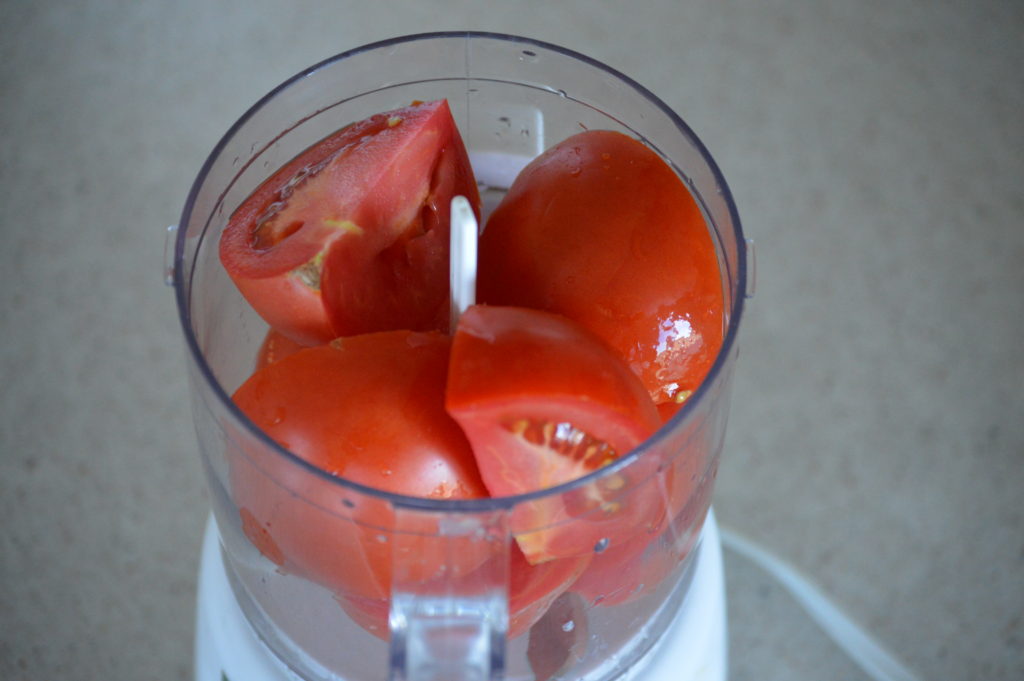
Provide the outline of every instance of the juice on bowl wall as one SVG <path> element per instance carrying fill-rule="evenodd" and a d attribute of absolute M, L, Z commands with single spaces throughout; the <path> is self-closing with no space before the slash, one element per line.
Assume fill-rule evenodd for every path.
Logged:
<path fill-rule="evenodd" d="M 215 149 L 190 194 L 176 248 L 175 283 L 187 342 L 195 419 L 232 597 L 273 658 L 308 678 L 455 675 L 614 678 L 649 657 L 687 598 L 722 442 L 744 281 L 742 235 L 724 183 L 700 142 L 673 112 L 638 84 L 594 61 L 554 46 L 506 36 L 459 33 L 403 37 L 338 55 L 285 83 L 246 113 Z M 482 225 L 478 299 L 450 329 L 448 249 L 451 197 L 465 196 Z"/>

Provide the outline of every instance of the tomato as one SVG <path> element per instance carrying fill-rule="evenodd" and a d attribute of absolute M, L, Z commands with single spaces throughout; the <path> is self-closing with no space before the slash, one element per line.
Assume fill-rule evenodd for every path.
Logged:
<path fill-rule="evenodd" d="M 449 203 L 454 194 L 465 195 L 476 208 L 480 200 L 465 148 L 445 101 L 435 101 L 381 113 L 347 127 L 311 147 L 277 171 L 235 210 L 220 238 L 220 257 L 229 275 L 253 308 L 279 333 L 303 345 L 318 345 L 338 336 L 393 329 L 442 330 L 447 326 Z"/>
<path fill-rule="evenodd" d="M 366 631 L 380 639 L 387 641 L 389 637 L 389 629 L 388 622 L 390 601 L 387 597 L 373 598 L 367 598 L 342 593 L 334 595 L 336 600 L 346 614 L 357 624 Z"/>
<path fill-rule="evenodd" d="M 285 358 L 307 347 L 294 341 L 271 328 L 267 333 L 258 351 L 255 366 L 256 370 Z"/>
<path fill-rule="evenodd" d="M 492 496 L 516 495 L 548 488 L 582 477 L 614 462 L 650 436 L 660 423 L 657 409 L 638 378 L 612 349 L 577 323 L 559 315 L 525 308 L 472 306 L 462 315 L 453 341 L 445 406 L 469 438 L 482 478 Z M 568 492 L 517 504 L 510 521 L 517 541 L 530 564 L 592 552 L 598 543 L 615 542 L 665 511 L 658 497 L 633 493 L 642 480 L 652 475 L 658 461 L 646 456 L 629 466 Z"/>
<path fill-rule="evenodd" d="M 641 530 L 624 543 L 597 555 L 576 583 L 570 589 L 579 594 L 595 605 L 607 606 L 628 603 L 656 589 L 678 562 L 660 542 L 661 537 Z M 659 529 L 664 530 L 664 524 Z"/>
<path fill-rule="evenodd" d="M 595 130 L 573 135 L 528 163 L 489 218 L 480 243 L 479 299 L 484 303 L 530 307 L 561 313 L 583 324 L 617 350 L 640 377 L 664 416 L 670 416 L 703 379 L 719 351 L 723 333 L 723 290 L 716 252 L 700 209 L 679 177 L 656 153 L 640 142 L 618 132 Z"/>
<path fill-rule="evenodd" d="M 662 584 L 687 557 L 698 539 L 709 505 L 715 467 L 703 475 L 698 469 L 707 462 L 691 449 L 701 443 L 691 437 L 687 447 L 664 469 L 657 491 L 650 489 L 649 493 L 659 493 L 667 499 L 668 513 L 657 523 L 641 528 L 623 543 L 594 556 L 590 564 L 571 589 L 598 607 L 625 604 L 657 591 Z"/>
<path fill-rule="evenodd" d="M 581 575 L 592 559 L 589 554 L 551 560 L 532 566 L 516 542 L 510 548 L 511 556 L 509 578 L 509 638 L 514 638 L 526 632 L 546 613 L 558 597 L 562 595 Z"/>
<path fill-rule="evenodd" d="M 540 620 L 531 628 L 526 653 L 527 659 L 535 681 L 546 681 L 556 677 L 571 679 L 570 670 L 585 658 L 590 640 L 589 624 L 587 614 L 588 606 L 576 593 L 568 592 L 559 596 Z"/>
<path fill-rule="evenodd" d="M 443 409 L 450 340 L 437 332 L 390 331 L 338 339 L 327 345 L 302 350 L 258 370 L 234 394 L 235 403 L 259 429 L 304 460 L 328 474 L 392 493 L 438 499 L 480 498 L 487 495 L 465 435 Z M 481 561 L 474 552 L 455 549 L 455 560 L 445 558 L 452 545 L 432 540 L 437 524 L 427 513 L 418 527 L 401 526 L 400 536 L 389 503 L 346 490 L 330 479 L 316 475 L 264 447 L 255 446 L 229 454 L 231 491 L 247 536 L 263 554 L 289 572 L 305 577 L 336 592 L 363 598 L 380 598 L 389 595 L 393 547 L 411 556 L 407 579 L 429 579 L 445 565 L 454 575 L 476 569 Z"/>

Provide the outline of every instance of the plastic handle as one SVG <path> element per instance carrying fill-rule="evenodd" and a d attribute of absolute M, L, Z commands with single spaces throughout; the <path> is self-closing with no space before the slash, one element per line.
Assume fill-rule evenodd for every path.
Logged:
<path fill-rule="evenodd" d="M 389 621 L 390 636 L 389 677 L 392 681 L 484 681 L 503 677 L 505 664 L 505 645 L 508 622 L 508 588 L 509 538 L 505 511 L 480 513 L 438 514 L 416 509 L 396 508 L 395 513 L 397 531 L 392 542 L 392 582 Z"/>

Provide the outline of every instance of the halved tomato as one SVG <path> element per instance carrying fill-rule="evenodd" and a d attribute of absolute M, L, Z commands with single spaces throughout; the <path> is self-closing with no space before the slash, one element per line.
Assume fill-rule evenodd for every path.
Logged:
<path fill-rule="evenodd" d="M 678 175 L 658 154 L 640 142 L 618 132 L 595 130 L 577 134 L 552 147 L 525 167 L 488 220 L 480 242 L 479 294 L 481 302 L 543 309 L 563 314 L 584 325 L 618 351 L 641 379 L 665 417 L 671 416 L 703 379 L 718 353 L 723 333 L 723 290 L 716 252 L 701 211 Z"/>
<path fill-rule="evenodd" d="M 339 336 L 394 329 L 443 330 L 447 323 L 449 205 L 454 194 L 465 195 L 478 210 L 479 196 L 466 151 L 445 101 L 434 101 L 378 114 L 345 128 L 303 152 L 264 182 L 233 214 L 220 240 L 220 257 L 229 275 L 255 310 L 279 333 L 303 345 L 315 345 Z"/>
<path fill-rule="evenodd" d="M 437 332 L 390 331 L 338 339 L 327 345 L 302 350 L 258 370 L 235 392 L 234 401 L 253 423 L 280 444 L 325 473 L 389 492 L 436 499 L 480 498 L 487 495 L 465 435 L 443 409 L 450 340 Z M 408 563 L 407 578 L 428 580 L 444 569 L 453 575 L 475 571 L 483 559 L 473 552 L 453 550 L 451 543 L 431 540 L 438 532 L 435 519 L 427 513 L 418 527 L 397 523 L 389 502 L 342 488 L 329 477 L 318 475 L 257 444 L 229 453 L 231 493 L 250 541 L 268 558 L 287 571 L 320 584 L 340 594 L 369 599 L 388 597 L 395 551 Z M 401 549 L 392 547 L 400 539 Z"/>
<path fill-rule="evenodd" d="M 546 489 L 578 478 L 614 463 L 653 433 L 660 423 L 657 409 L 638 378 L 612 349 L 583 327 L 560 315 L 524 308 L 472 306 L 462 315 L 453 342 L 445 406 L 469 438 L 480 473 L 492 496 L 508 496 Z M 517 542 L 531 565 L 562 557 L 586 554 L 620 540 L 664 513 L 664 501 L 655 495 L 638 493 L 643 482 L 654 473 L 658 461 L 648 456 L 570 491 L 516 504 L 511 522 Z"/>

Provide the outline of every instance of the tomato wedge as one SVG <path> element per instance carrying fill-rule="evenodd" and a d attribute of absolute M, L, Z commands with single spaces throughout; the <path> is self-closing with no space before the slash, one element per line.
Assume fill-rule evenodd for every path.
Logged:
<path fill-rule="evenodd" d="M 281 360 L 308 347 L 297 343 L 273 329 L 269 329 L 258 351 L 255 366 L 257 370 Z"/>
<path fill-rule="evenodd" d="M 476 209 L 480 199 L 467 155 L 447 103 L 443 99 L 378 114 L 345 128 L 303 152 L 272 175 L 234 212 L 220 239 L 220 257 L 230 277 L 255 310 L 279 333 L 302 345 L 318 345 L 338 336 L 396 329 L 445 330 L 447 321 L 449 205 L 453 195 L 465 195 Z"/>
<path fill-rule="evenodd" d="M 707 470 L 709 446 L 703 438 L 704 428 L 691 428 L 688 437 L 680 438 L 684 445 L 670 461 L 665 461 L 660 476 L 661 494 L 666 500 L 667 513 L 657 523 L 640 528 L 625 542 L 595 556 L 583 574 L 571 588 L 596 606 L 611 606 L 628 603 L 658 591 L 662 583 L 690 553 L 698 539 L 709 507 L 713 480 L 718 469 L 715 463 Z"/>
<path fill-rule="evenodd" d="M 662 543 L 660 534 L 656 536 L 641 530 L 625 542 L 596 556 L 571 589 L 585 598 L 590 604 L 603 606 L 618 605 L 631 602 L 656 589 L 679 561 Z"/>
<path fill-rule="evenodd" d="M 717 355 L 723 336 L 723 290 L 716 252 L 700 210 L 681 179 L 655 152 L 638 141 L 618 132 L 595 130 L 576 134 L 551 148 L 527 165 L 489 218 L 480 241 L 479 298 L 484 303 L 530 307 L 561 313 L 586 326 L 619 352 L 643 382 L 665 417 L 669 417 L 700 383 Z"/>
<path fill-rule="evenodd" d="M 517 544 L 510 547 L 511 557 L 509 571 L 509 638 L 515 638 L 529 630 L 549 609 L 556 600 L 560 596 L 581 576 L 591 559 L 591 555 L 580 555 L 546 561 L 535 565 L 530 564 Z"/>
<path fill-rule="evenodd" d="M 660 423 L 657 409 L 637 377 L 613 350 L 584 328 L 561 315 L 526 308 L 472 306 L 462 315 L 453 342 L 445 406 L 469 438 L 481 476 L 492 496 L 516 495 L 552 487 L 578 478 L 615 462 L 653 433 Z M 657 462 L 643 458 L 628 467 L 572 491 L 518 504 L 512 515 L 512 529 L 527 560 L 533 565 L 556 558 L 585 554 L 620 540 L 665 511 L 658 496 L 635 493 L 640 482 L 652 474 Z"/>
<path fill-rule="evenodd" d="M 234 401 L 256 426 L 304 460 L 330 474 L 390 492 L 436 499 L 480 498 L 487 495 L 465 436 L 443 408 L 450 340 L 437 332 L 390 331 L 338 339 L 326 345 L 296 352 L 257 371 L 235 392 Z M 354 492 L 348 495 L 333 481 L 313 474 L 259 445 L 229 456 L 231 492 L 248 538 L 264 555 L 287 571 L 356 598 L 386 598 L 390 591 L 392 552 L 388 503 L 376 503 Z M 430 541 L 436 529 L 425 518 L 411 573 L 428 578 L 445 565 L 454 573 L 476 569 L 481 561 L 449 561 L 444 546 Z"/>

